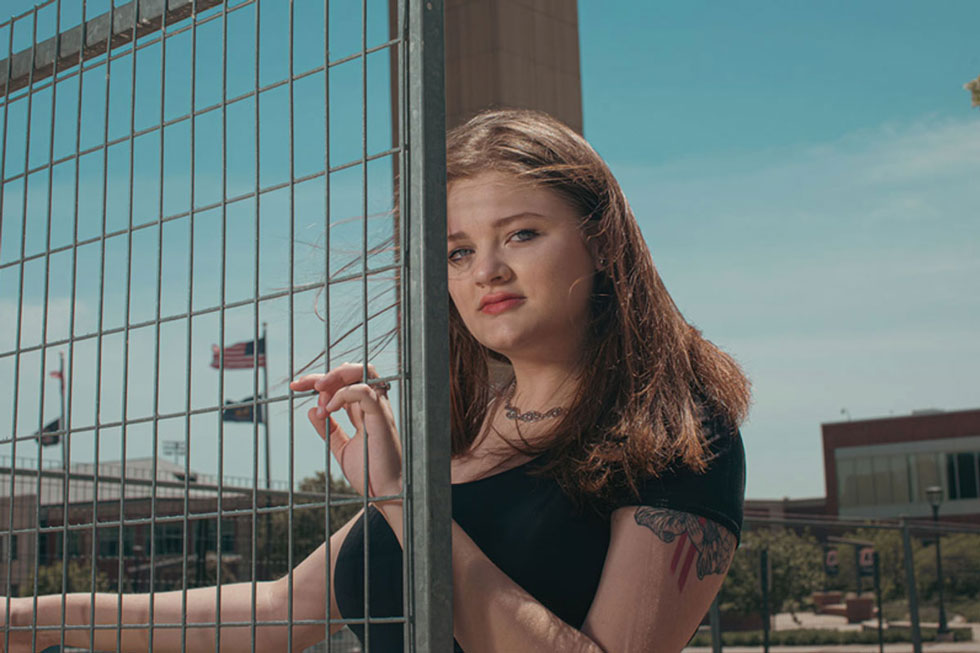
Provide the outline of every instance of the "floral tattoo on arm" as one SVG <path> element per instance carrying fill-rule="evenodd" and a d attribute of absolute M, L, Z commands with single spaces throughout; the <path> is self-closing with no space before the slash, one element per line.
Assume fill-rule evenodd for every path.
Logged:
<path fill-rule="evenodd" d="M 727 568 L 736 544 L 734 535 L 714 522 L 695 515 L 670 509 L 641 506 L 636 509 L 634 516 L 636 523 L 650 530 L 666 543 L 676 542 L 676 548 L 672 557 L 670 571 L 677 576 L 678 591 L 683 590 L 693 565 L 699 579 L 711 574 L 724 574 Z"/>

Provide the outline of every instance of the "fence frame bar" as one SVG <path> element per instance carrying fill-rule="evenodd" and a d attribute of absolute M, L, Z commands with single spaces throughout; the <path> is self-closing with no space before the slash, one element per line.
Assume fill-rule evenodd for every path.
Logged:
<path fill-rule="evenodd" d="M 448 283 L 445 257 L 446 215 L 444 34 L 444 9 L 442 0 L 408 0 L 406 73 L 402 77 L 407 105 L 407 164 L 401 168 L 408 176 L 407 219 L 408 247 L 407 257 L 408 277 L 404 329 L 410 374 L 408 413 L 409 476 L 406 480 L 410 505 L 408 542 L 411 547 L 409 583 L 412 599 L 408 605 L 412 638 L 406 645 L 412 651 L 452 651 L 452 557 L 449 411 Z"/>

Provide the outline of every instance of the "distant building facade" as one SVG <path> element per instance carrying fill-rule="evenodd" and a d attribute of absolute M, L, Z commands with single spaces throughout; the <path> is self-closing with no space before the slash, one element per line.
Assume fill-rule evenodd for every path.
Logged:
<path fill-rule="evenodd" d="M 32 588 L 34 569 L 66 560 L 88 565 L 94 559 L 96 569 L 114 588 L 121 577 L 128 591 L 147 591 L 152 570 L 156 591 L 183 588 L 185 575 L 190 587 L 213 582 L 220 551 L 223 583 L 250 579 L 253 565 L 253 481 L 227 477 L 221 479 L 192 471 L 185 484 L 186 468 L 163 459 L 146 458 L 126 461 L 125 474 L 119 462 L 100 463 L 97 470 L 92 463 L 72 464 L 66 489 L 64 471 L 53 468 L 38 471 L 35 461 L 19 460 L 17 466 L 9 466 L 9 459 L 0 460 L 0 523 L 13 528 L 0 536 L 0 588 L 10 583 L 12 596 Z M 286 507 L 289 498 L 288 485 L 277 482 L 272 490 L 255 489 L 257 507 L 264 510 Z M 255 551 L 258 576 L 265 579 L 286 562 L 271 559 L 261 545 Z M 299 502 L 322 500 L 322 495 L 294 491 L 293 498 Z M 222 514 L 219 538 L 217 513 Z M 120 533 L 121 509 L 124 525 Z M 119 497 L 124 485 L 125 497 Z"/>
<path fill-rule="evenodd" d="M 916 411 L 912 415 L 822 424 L 827 513 L 831 515 L 894 518 L 902 516 L 913 518 L 929 518 L 933 514 L 925 493 L 929 486 L 939 486 L 944 490 L 940 514 L 942 520 L 980 523 L 980 409 L 957 411 Z"/>

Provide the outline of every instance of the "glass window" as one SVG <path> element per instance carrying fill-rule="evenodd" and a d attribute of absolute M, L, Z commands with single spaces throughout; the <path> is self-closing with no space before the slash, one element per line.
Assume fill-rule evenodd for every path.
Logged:
<path fill-rule="evenodd" d="M 855 460 L 855 471 L 857 490 L 857 505 L 865 506 L 874 504 L 874 485 L 871 464 L 871 459 L 868 457 L 863 457 Z"/>
<path fill-rule="evenodd" d="M 957 496 L 961 499 L 969 499 L 978 497 L 977 479 L 977 469 L 976 454 L 971 452 L 956 453 L 957 481 Z"/>
<path fill-rule="evenodd" d="M 118 545 L 118 529 L 114 527 L 106 527 L 98 530 L 98 555 L 101 557 L 117 557 L 119 548 Z"/>
<path fill-rule="evenodd" d="M 222 552 L 227 553 L 231 553 L 235 551 L 235 522 L 231 520 L 223 520 L 222 525 Z"/>
<path fill-rule="evenodd" d="M 79 531 L 73 530 L 68 532 L 68 541 L 67 558 L 82 556 L 82 536 Z M 54 545 L 54 559 L 60 559 L 64 556 L 63 545 L 64 532 L 57 532 L 52 534 Z M 38 547 L 42 549 L 47 547 Z"/>
<path fill-rule="evenodd" d="M 946 467 L 946 475 L 948 487 L 948 494 L 950 499 L 958 499 L 959 497 L 957 478 L 956 461 L 957 454 L 950 453 L 945 455 Z"/>
<path fill-rule="evenodd" d="M 908 467 L 907 456 L 903 455 L 895 455 L 889 457 L 893 495 L 893 503 L 910 503 L 911 497 L 909 483 L 909 471 Z"/>
<path fill-rule="evenodd" d="M 873 474 L 874 496 L 874 505 L 885 505 L 894 503 L 893 492 L 891 477 L 891 463 L 890 456 L 876 456 L 871 459 Z"/>
<path fill-rule="evenodd" d="M 840 507 L 849 507 L 857 505 L 856 498 L 856 492 L 853 460 L 847 459 L 838 459 L 836 462 L 836 467 L 838 491 L 838 503 Z"/>
<path fill-rule="evenodd" d="M 173 555 L 182 553 L 183 549 L 183 525 L 180 523 L 164 523 L 155 525 L 154 535 L 156 555 Z"/>
<path fill-rule="evenodd" d="M 921 453 L 910 456 L 913 460 L 913 475 L 916 493 L 915 497 L 916 501 L 929 502 L 925 490 L 931 486 L 942 485 L 940 476 L 939 457 L 942 454 L 932 453 Z"/>
<path fill-rule="evenodd" d="M 98 553 L 99 557 L 119 557 L 119 532 L 118 527 L 105 527 L 98 530 Z M 123 556 L 132 556 L 135 539 L 134 527 L 126 527 L 123 532 Z"/>

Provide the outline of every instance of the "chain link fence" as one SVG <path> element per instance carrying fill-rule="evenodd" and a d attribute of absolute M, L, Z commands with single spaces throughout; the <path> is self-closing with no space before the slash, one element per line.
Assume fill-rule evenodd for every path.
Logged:
<path fill-rule="evenodd" d="M 48 0 L 0 25 L 0 385 L 0 494 L 0 589 L 7 597 L 90 593 L 154 592 L 247 582 L 282 578 L 326 540 L 331 533 L 371 502 L 351 490 L 304 416 L 313 398 L 292 394 L 287 382 L 302 372 L 325 371 L 344 361 L 373 364 L 388 384 L 404 447 L 405 519 L 403 627 L 411 650 L 442 650 L 451 645 L 449 545 L 448 406 L 445 267 L 440 244 L 445 235 L 442 3 L 411 0 Z M 324 641 L 323 650 L 355 650 L 349 631 Z M 326 608 L 318 625 L 345 623 Z M 183 622 L 148 626 L 189 631 L 186 617 Z M 63 644 L 70 627 L 38 626 L 30 630 L 58 629 Z M 285 625 L 295 626 L 291 592 Z M 370 595 L 365 564 L 365 606 Z"/>

